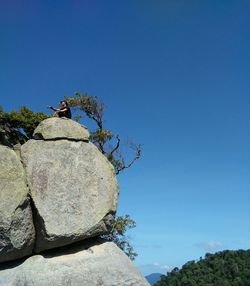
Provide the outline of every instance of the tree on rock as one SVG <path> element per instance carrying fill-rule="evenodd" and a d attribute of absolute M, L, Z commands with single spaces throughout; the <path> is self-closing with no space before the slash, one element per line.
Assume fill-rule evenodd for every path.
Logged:
<path fill-rule="evenodd" d="M 76 112 L 75 119 L 77 122 L 85 115 L 95 123 L 95 128 L 90 131 L 90 141 L 97 146 L 101 153 L 106 156 L 113 166 L 117 175 L 122 171 L 132 166 L 141 156 L 141 146 L 132 142 L 126 145 L 133 153 L 131 161 L 127 161 L 124 154 L 121 151 L 121 140 L 119 135 L 114 133 L 110 130 L 105 128 L 103 118 L 104 117 L 105 105 L 96 97 L 77 92 L 74 97 L 64 97 L 68 102 L 70 107 Z M 45 119 L 51 117 L 43 113 L 36 113 L 26 107 L 21 107 L 19 111 L 5 112 L 0 107 L 0 144 L 6 145 L 13 148 L 16 144 L 22 144 L 32 137 L 33 132 L 40 122 Z M 136 226 L 135 221 L 128 215 L 116 217 L 116 221 L 110 234 L 104 237 L 108 240 L 112 240 L 133 260 L 137 255 L 135 252 L 126 235 L 126 231 Z"/>
<path fill-rule="evenodd" d="M 141 146 L 137 144 L 130 142 L 128 146 L 134 153 L 132 160 L 128 162 L 126 162 L 125 158 L 120 149 L 120 144 L 121 142 L 120 137 L 117 133 L 116 135 L 110 130 L 104 128 L 103 123 L 103 119 L 105 106 L 97 97 L 93 97 L 86 94 L 82 94 L 77 92 L 74 97 L 64 97 L 68 102 L 70 107 L 85 114 L 96 123 L 96 128 L 91 133 L 91 140 L 108 159 L 113 165 L 117 174 L 118 174 L 125 169 L 131 167 L 133 163 L 141 157 Z M 83 114 L 77 114 L 74 118 L 79 121 Z"/>
<path fill-rule="evenodd" d="M 33 131 L 41 121 L 49 117 L 49 116 L 43 113 L 35 113 L 27 107 L 21 107 L 19 111 L 4 112 L 0 106 L 0 144 L 5 145 L 12 147 L 17 144 L 21 144 L 25 143 L 28 139 L 32 138 Z"/>
<path fill-rule="evenodd" d="M 104 128 L 103 119 L 105 107 L 104 103 L 101 102 L 98 97 L 89 96 L 88 94 L 83 94 L 77 92 L 74 97 L 64 97 L 68 102 L 70 107 L 77 112 L 81 112 L 75 115 L 75 120 L 79 121 L 84 113 L 89 119 L 94 121 L 96 125 L 95 129 L 91 131 L 90 140 L 97 146 L 101 153 L 105 155 L 112 164 L 117 175 L 122 171 L 132 166 L 141 156 L 141 146 L 132 142 L 128 144 L 129 149 L 133 151 L 134 155 L 132 159 L 128 162 L 126 160 L 120 148 L 121 140 L 119 134 L 114 134 L 111 130 Z M 133 261 L 137 255 L 126 236 L 126 231 L 136 226 L 135 221 L 128 215 L 116 217 L 116 221 L 110 234 L 104 237 L 108 240 L 113 240 Z"/>

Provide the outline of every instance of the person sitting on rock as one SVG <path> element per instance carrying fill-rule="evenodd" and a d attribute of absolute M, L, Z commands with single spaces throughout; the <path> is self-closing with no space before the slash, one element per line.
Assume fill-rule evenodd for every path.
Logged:
<path fill-rule="evenodd" d="M 71 119 L 71 111 L 69 105 L 68 107 L 68 102 L 64 100 L 65 101 L 60 101 L 60 104 L 61 108 L 59 109 L 55 108 L 51 106 L 49 106 L 47 107 L 51 109 L 56 112 L 53 114 L 58 117 L 65 117 Z"/>

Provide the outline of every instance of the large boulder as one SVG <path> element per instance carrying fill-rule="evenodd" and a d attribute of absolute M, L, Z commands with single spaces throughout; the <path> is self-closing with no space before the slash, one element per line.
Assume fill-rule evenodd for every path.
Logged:
<path fill-rule="evenodd" d="M 36 139 L 52 140 L 57 139 L 69 139 L 77 141 L 88 141 L 89 139 L 89 133 L 86 127 L 77 123 L 77 122 L 67 118 L 62 118 L 52 117 L 54 118 L 49 118 L 44 120 L 38 125 L 33 134 L 33 137 Z"/>
<path fill-rule="evenodd" d="M 33 247 L 35 238 L 35 234 L 30 203 L 24 169 L 19 158 L 13 150 L 7 147 L 0 145 L 0 262 L 12 260 L 31 254 Z"/>
<path fill-rule="evenodd" d="M 8 269 L 0 271 L 0 285 L 23 286 L 43 286 L 47 285 L 54 286 L 102 286 L 149 286 L 148 282 L 146 281 L 134 266 L 130 260 L 116 245 L 111 242 L 107 242 L 92 246 L 88 248 L 80 246 L 76 246 L 72 247 L 66 251 L 58 252 L 54 252 L 53 256 L 44 254 L 42 255 L 36 255 L 29 258 L 24 262 L 15 267 L 11 264 Z"/>
<path fill-rule="evenodd" d="M 62 286 L 145 286 L 149 285 L 125 254 L 113 242 L 105 242 L 95 237 L 109 232 L 113 226 L 119 190 L 113 166 L 94 144 L 88 142 L 89 134 L 85 128 L 69 119 L 51 118 L 44 121 L 39 125 L 34 133 L 35 140 L 30 140 L 20 147 L 15 145 L 16 152 L 8 147 L 0 145 L 0 263 L 0 286 L 43 286 L 47 285 Z M 42 255 L 31 255 L 41 251 Z"/>
<path fill-rule="evenodd" d="M 22 146 L 21 151 L 22 160 L 26 170 L 30 192 L 34 205 L 34 217 L 36 228 L 36 241 L 35 250 L 36 252 L 69 244 L 73 242 L 96 236 L 108 232 L 112 226 L 114 214 L 117 206 L 118 186 L 113 167 L 110 163 L 93 144 L 80 141 L 76 142 L 67 140 L 46 141 L 42 140 L 30 140 Z"/>

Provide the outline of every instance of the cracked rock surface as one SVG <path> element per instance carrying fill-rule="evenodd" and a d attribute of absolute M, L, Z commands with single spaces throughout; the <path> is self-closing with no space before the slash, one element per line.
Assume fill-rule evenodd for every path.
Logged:
<path fill-rule="evenodd" d="M 125 254 L 113 242 L 105 242 L 97 237 L 102 234 L 109 233 L 114 223 L 114 215 L 116 211 L 119 188 L 116 178 L 114 168 L 104 155 L 93 144 L 88 142 L 88 133 L 81 125 L 68 119 L 50 118 L 40 123 L 35 132 L 35 140 L 30 140 L 15 151 L 8 147 L 0 145 L 0 286 L 83 286 L 145 286 L 149 285 Z"/>
<path fill-rule="evenodd" d="M 33 249 L 35 238 L 35 232 L 33 223 L 32 214 L 24 170 L 22 165 L 20 159 L 13 150 L 7 147 L 0 145 L 0 262 L 16 259 L 31 254 Z"/>
<path fill-rule="evenodd" d="M 86 127 L 78 123 L 77 122 L 67 118 L 62 118 L 52 117 L 54 118 L 49 118 L 42 121 L 37 127 L 34 132 L 33 137 L 36 139 L 52 140 L 55 139 L 69 139 L 77 141 L 88 141 L 89 139 L 89 133 Z"/>
<path fill-rule="evenodd" d="M 69 244 L 73 242 L 96 236 L 107 232 L 110 227 L 110 215 L 114 214 L 117 206 L 118 186 L 113 167 L 110 163 L 92 143 L 70 141 L 62 139 L 54 141 L 36 140 L 30 140 L 21 147 L 21 155 L 26 172 L 31 197 L 32 197 L 35 223 L 37 236 L 35 248 L 36 252 Z"/>
<path fill-rule="evenodd" d="M 69 248 L 65 251 L 60 252 L 58 251 L 52 254 L 35 255 L 29 258 L 24 262 L 15 267 L 13 264 L 11 268 L 0 271 L 0 286 L 8 285 L 17 286 L 42 286 L 46 285 L 55 286 L 69 286 L 67 285 L 77 286 L 150 286 L 145 279 L 134 266 L 128 257 L 112 242 L 106 242 L 93 245 L 87 248 L 80 245 Z"/>

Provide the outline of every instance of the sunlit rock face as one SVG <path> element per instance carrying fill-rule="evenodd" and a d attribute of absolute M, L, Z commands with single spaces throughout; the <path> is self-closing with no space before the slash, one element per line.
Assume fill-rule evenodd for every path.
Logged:
<path fill-rule="evenodd" d="M 143 286 L 149 285 L 125 254 L 114 243 L 101 240 L 99 235 L 109 233 L 113 226 L 117 204 L 119 188 L 113 166 L 94 144 L 89 142 L 89 132 L 81 125 L 69 119 L 52 118 L 42 121 L 34 133 L 34 138 L 26 142 L 17 153 L 9 147 L 0 145 L 0 286 L 6 285 L 19 286 L 69 285 L 102 286 Z"/>
<path fill-rule="evenodd" d="M 26 171 L 28 183 L 34 207 L 34 216 L 36 228 L 36 240 L 35 251 L 39 252 L 43 250 L 65 245 L 77 241 L 102 234 L 107 233 L 112 226 L 113 221 L 112 217 L 116 210 L 118 193 L 118 185 L 113 167 L 103 154 L 92 143 L 79 140 L 82 127 L 77 123 L 71 120 L 65 119 L 53 118 L 44 120 L 35 130 L 43 130 L 51 140 L 30 140 L 22 146 L 21 151 L 22 160 Z M 48 136 L 52 129 L 57 134 L 65 132 L 63 137 L 70 133 L 70 140 L 64 139 L 60 139 L 52 140 L 52 134 Z M 65 127 L 63 131 L 57 131 L 56 128 L 59 124 L 60 128 Z M 55 119 L 57 123 L 51 128 Z M 62 126 L 57 121 L 62 122 Z"/>
<path fill-rule="evenodd" d="M 26 255 L 30 255 L 32 252 L 35 240 L 35 232 L 33 222 L 29 196 L 28 195 L 28 191 L 24 169 L 19 158 L 13 150 L 7 147 L 0 145 L 0 262 L 17 259 Z"/>
<path fill-rule="evenodd" d="M 52 140 L 61 139 L 77 140 L 88 141 L 89 139 L 89 133 L 86 127 L 70 119 L 66 118 L 62 118 L 52 117 L 54 118 L 49 118 L 42 121 L 37 127 L 34 132 L 33 137 L 36 139 Z"/>
<path fill-rule="evenodd" d="M 70 285 L 75 286 L 91 286 L 95 285 L 106 286 L 147 286 L 149 285 L 132 263 L 128 257 L 112 242 L 106 242 L 104 243 L 99 243 L 85 247 L 81 246 L 74 246 L 61 251 L 53 251 L 53 255 L 49 254 L 34 255 L 21 264 L 7 269 L 0 271 L 0 285 L 25 286 L 42 286 L 46 285 L 55 286 L 66 286 Z"/>

